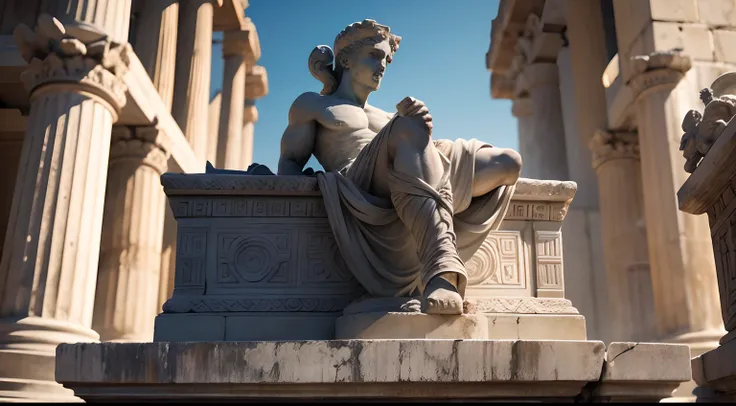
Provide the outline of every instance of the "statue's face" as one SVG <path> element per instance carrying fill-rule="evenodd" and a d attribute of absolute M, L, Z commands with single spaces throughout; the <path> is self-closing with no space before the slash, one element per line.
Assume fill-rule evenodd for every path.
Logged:
<path fill-rule="evenodd" d="M 380 42 L 372 45 L 368 44 L 361 46 L 348 60 L 348 69 L 352 82 L 359 84 L 373 90 L 377 90 L 379 87 L 391 54 L 391 48 L 388 40 L 384 40 Z"/>

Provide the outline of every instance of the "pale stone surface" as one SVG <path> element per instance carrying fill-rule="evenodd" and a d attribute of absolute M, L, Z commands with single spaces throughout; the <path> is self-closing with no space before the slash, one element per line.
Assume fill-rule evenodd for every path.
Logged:
<path fill-rule="evenodd" d="M 177 59 L 175 81 L 174 102 L 172 108 L 172 114 L 191 146 L 197 159 L 204 163 L 207 152 L 208 139 L 207 134 L 207 109 L 210 89 L 213 15 L 214 0 L 184 0 L 179 3 L 180 10 L 179 28 L 176 55 Z"/>
<path fill-rule="evenodd" d="M 246 168 L 253 163 L 254 138 L 255 134 L 255 125 L 258 120 L 258 110 L 253 101 L 251 100 L 247 100 L 243 115 L 243 123 L 242 132 L 243 142 L 241 156 L 241 167 Z"/>
<path fill-rule="evenodd" d="M 338 318 L 335 323 L 335 338 L 339 340 L 362 339 L 487 339 L 490 327 L 486 318 L 482 315 L 467 314 L 459 315 L 435 315 L 419 313 L 377 312 L 370 312 L 366 313 L 350 314 Z"/>
<path fill-rule="evenodd" d="M 33 99 L 15 187 L 0 269 L 0 314 L 3 333 L 0 354 L 0 365 L 15 365 L 21 356 L 27 366 L 0 376 L 0 390 L 5 398 L 40 400 L 48 398 L 38 394 L 47 390 L 68 400 L 68 393 L 52 383 L 53 348 L 59 342 L 95 341 L 99 336 L 91 329 L 106 179 L 100 168 L 107 167 L 112 125 L 125 102 L 125 86 L 121 80 L 127 69 L 129 46 L 86 47 L 82 42 L 67 36 L 67 42 L 76 44 L 71 54 L 35 47 L 37 34 L 20 25 L 15 36 L 24 55 L 36 55 L 21 77 Z M 63 37 L 64 26 L 45 14 L 39 20 L 40 29 L 57 28 L 57 42 Z"/>
<path fill-rule="evenodd" d="M 133 42 L 134 49 L 146 70 L 169 112 L 173 103 L 177 42 L 179 11 L 179 3 L 173 0 L 149 0 L 141 2 L 137 15 L 135 38 Z"/>
<path fill-rule="evenodd" d="M 605 365 L 600 382 L 592 391 L 593 395 L 597 398 L 607 402 L 656 401 L 669 397 L 681 382 L 690 380 L 691 372 L 687 366 L 690 356 L 689 348 L 683 345 L 615 342 L 608 345 L 605 360 Z"/>
<path fill-rule="evenodd" d="M 608 347 L 619 354 L 617 359 L 606 355 L 604 343 L 597 341 L 434 340 L 335 340 L 331 341 L 299 341 L 220 343 L 81 344 L 60 346 L 57 353 L 57 379 L 87 401 L 135 399 L 139 400 L 190 399 L 228 400 L 271 399 L 308 401 L 328 398 L 332 400 L 471 400 L 584 401 L 639 400 L 656 402 L 668 394 L 684 374 L 662 369 L 687 370 L 687 347 L 656 344 L 640 344 L 625 354 L 621 350 L 627 343 L 613 343 Z M 651 359 L 653 355 L 666 357 L 668 361 L 660 366 L 648 365 L 641 371 L 641 359 Z M 119 369 L 105 368 L 113 360 L 118 361 Z"/>
<path fill-rule="evenodd" d="M 537 166 L 542 163 L 537 160 L 528 158 L 533 156 L 536 146 L 534 142 L 534 124 L 533 111 L 531 101 L 527 96 L 523 98 L 518 98 L 513 100 L 512 109 L 512 115 L 517 118 L 517 125 L 519 152 L 524 159 L 521 174 L 525 177 L 531 177 L 530 173 L 538 173 L 542 172 Z"/>
<path fill-rule="evenodd" d="M 593 164 L 597 171 L 600 184 L 601 207 L 604 256 L 606 263 L 609 318 L 605 322 L 610 323 L 613 334 L 619 339 L 646 339 L 655 336 L 652 290 L 650 278 L 646 232 L 644 221 L 641 173 L 639 158 L 639 141 L 636 133 L 598 131 L 591 141 L 590 146 L 593 157 Z"/>
<path fill-rule="evenodd" d="M 222 103 L 222 92 L 218 91 L 210 101 L 208 107 L 208 132 L 207 155 L 207 160 L 211 163 L 215 163 L 217 158 L 217 154 L 219 131 L 219 120 Z"/>
<path fill-rule="evenodd" d="M 163 229 L 161 258 L 158 300 L 156 308 L 156 314 L 162 311 L 163 304 L 172 296 L 174 287 L 175 273 L 176 244 L 177 236 L 177 223 L 170 205 L 165 204 L 164 224 Z"/>
<path fill-rule="evenodd" d="M 736 51 L 729 45 L 736 42 L 736 32 L 728 30 L 714 30 L 713 32 L 715 56 L 716 60 L 719 61 L 731 63 L 736 63 Z"/>
<path fill-rule="evenodd" d="M 60 20 L 64 25 L 68 34 L 77 38 L 84 42 L 90 42 L 98 40 L 106 36 L 112 41 L 119 43 L 126 43 L 128 38 L 132 0 L 60 0 L 56 1 L 44 1 L 42 11 Z"/>
<path fill-rule="evenodd" d="M 22 149 L 23 141 L 27 124 L 27 116 L 23 116 L 19 109 L 0 109 L 0 122 L 4 123 L 0 131 L 0 170 L 8 175 L 0 178 L 0 257 L 2 257 L 2 246 L 4 245 L 5 233 L 1 230 L 7 230 L 13 195 Z"/>
<path fill-rule="evenodd" d="M 715 26 L 736 26 L 736 2 L 733 0 L 697 0 L 700 21 Z"/>
<path fill-rule="evenodd" d="M 654 300 L 657 317 L 658 332 L 663 338 L 687 331 L 696 332 L 720 328 L 719 303 L 716 293 L 715 267 L 706 218 L 679 213 L 674 196 L 677 188 L 686 178 L 686 172 L 678 165 L 672 164 L 679 160 L 679 146 L 676 141 L 681 133 L 675 125 L 684 114 L 684 105 L 689 99 L 684 93 L 689 89 L 687 80 L 680 82 L 691 64 L 686 56 L 675 53 L 654 55 L 650 58 L 640 59 L 636 65 L 640 73 L 631 84 L 636 90 L 639 121 L 639 131 L 644 199 L 644 208 L 654 293 Z"/>
<path fill-rule="evenodd" d="M 142 342 L 151 341 L 153 337 L 153 320 L 158 311 L 162 240 L 166 197 L 160 184 L 159 177 L 167 168 L 169 146 L 157 144 L 158 129 L 154 127 L 115 127 L 113 131 L 101 242 L 99 270 L 94 308 L 93 327 L 103 341 L 127 341 Z"/>
<path fill-rule="evenodd" d="M 269 397 L 310 399 L 315 397 L 339 399 L 392 399 L 451 399 L 558 398 L 570 399 L 578 394 L 586 383 L 599 380 L 604 356 L 604 346 L 602 342 L 447 340 L 356 340 L 344 341 L 217 343 L 182 343 L 71 345 L 60 346 L 57 356 L 58 368 L 57 380 L 76 390 L 76 394 L 87 400 L 109 398 L 124 399 L 137 391 L 139 398 L 186 398 L 189 394 L 187 388 L 195 388 L 201 398 L 217 398 L 219 390 L 211 384 L 220 383 L 230 386 L 231 398 Z M 118 369 L 101 368 L 112 357 L 121 361 Z M 159 382 L 173 382 L 169 390 L 157 387 Z M 144 394 L 139 390 L 144 384 L 155 385 Z M 197 358 L 197 368 L 187 367 Z M 224 370 L 219 367 L 224 359 L 228 367 Z M 142 365 L 152 366 L 155 370 L 150 371 Z M 167 359 L 164 364 L 155 360 Z"/>
<path fill-rule="evenodd" d="M 586 329 L 586 320 L 583 315 L 575 314 L 498 314 L 485 313 L 488 325 L 488 338 L 496 340 L 500 339 L 525 340 L 586 340 L 588 336 Z"/>

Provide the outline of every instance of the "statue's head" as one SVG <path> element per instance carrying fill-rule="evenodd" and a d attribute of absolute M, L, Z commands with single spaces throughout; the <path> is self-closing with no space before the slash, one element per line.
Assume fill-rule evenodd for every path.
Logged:
<path fill-rule="evenodd" d="M 401 37 L 391 33 L 388 26 L 381 25 L 372 20 L 363 20 L 349 25 L 337 35 L 334 44 L 334 56 L 331 49 L 324 45 L 316 47 L 310 56 L 310 70 L 315 77 L 325 84 L 322 94 L 331 94 L 336 90 L 343 75 L 348 75 L 353 82 L 374 90 L 378 89 L 386 67 L 391 61 L 401 41 Z M 333 57 L 334 59 L 334 72 L 331 65 Z"/>

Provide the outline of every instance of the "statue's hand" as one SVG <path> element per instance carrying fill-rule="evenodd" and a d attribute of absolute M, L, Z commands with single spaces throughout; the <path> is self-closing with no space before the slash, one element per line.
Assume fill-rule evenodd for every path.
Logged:
<path fill-rule="evenodd" d="M 407 97 L 397 104 L 397 111 L 400 116 L 408 117 L 413 116 L 421 116 L 429 114 L 429 110 L 425 103 L 419 100 L 412 97 Z"/>
<path fill-rule="evenodd" d="M 431 135 L 433 126 L 432 117 L 429 113 L 428 107 L 423 102 L 412 97 L 405 97 L 397 106 L 397 111 L 402 119 L 412 123 L 412 127 L 417 126 L 424 131 L 426 131 Z"/>

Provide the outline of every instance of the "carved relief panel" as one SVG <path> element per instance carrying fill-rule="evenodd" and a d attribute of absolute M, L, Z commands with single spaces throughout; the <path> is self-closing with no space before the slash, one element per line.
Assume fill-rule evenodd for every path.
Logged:
<path fill-rule="evenodd" d="M 562 236 L 560 230 L 561 223 L 534 223 L 534 253 L 536 261 L 536 297 L 564 298 L 564 285 L 562 253 Z"/>
<path fill-rule="evenodd" d="M 714 231 L 712 237 L 716 266 L 721 305 L 723 319 L 726 330 L 730 332 L 736 330 L 736 218 L 732 212 L 725 221 L 720 222 L 720 227 Z"/>
<path fill-rule="evenodd" d="M 532 232 L 531 222 L 517 221 L 504 221 L 499 230 L 490 233 L 476 253 L 466 265 L 468 277 L 467 297 L 480 298 L 502 296 L 516 297 L 532 295 L 531 286 L 529 282 L 530 254 L 530 244 Z"/>

